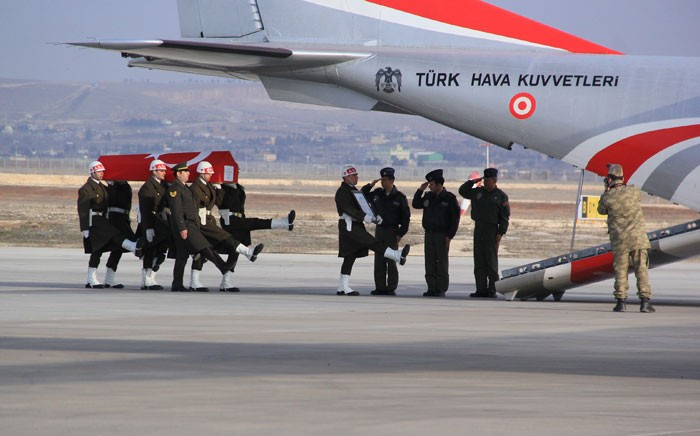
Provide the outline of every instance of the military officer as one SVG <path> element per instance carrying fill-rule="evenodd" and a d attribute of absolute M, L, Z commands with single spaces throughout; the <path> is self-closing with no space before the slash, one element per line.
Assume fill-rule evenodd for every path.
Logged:
<path fill-rule="evenodd" d="M 467 180 L 459 189 L 459 194 L 465 198 L 471 200 L 471 217 L 475 224 L 473 236 L 473 250 L 476 291 L 469 296 L 473 298 L 496 298 L 495 282 L 499 280 L 498 267 L 498 250 L 500 242 L 508 230 L 510 214 L 508 195 L 497 187 L 497 178 L 498 170 L 494 168 L 486 168 L 482 178 Z M 483 186 L 474 187 L 478 182 L 483 180 Z"/>
<path fill-rule="evenodd" d="M 158 159 L 154 159 L 149 166 L 151 176 L 138 191 L 140 219 L 139 228 L 140 235 L 148 241 L 144 247 L 141 275 L 141 290 L 161 290 L 164 288 L 156 282 L 155 278 L 160 265 L 164 261 L 166 253 L 170 244 L 170 232 L 165 211 L 166 205 L 166 188 L 164 184 L 167 168 L 166 164 Z"/>
<path fill-rule="evenodd" d="M 264 219 L 251 217 L 247 217 L 245 213 L 245 206 L 246 194 L 244 186 L 239 183 L 227 183 L 222 185 L 221 193 L 217 197 L 217 206 L 219 210 L 221 227 L 229 233 L 234 239 L 239 241 L 245 245 L 251 245 L 251 231 L 265 229 L 275 229 L 293 231 L 295 216 L 295 211 L 291 210 L 285 218 Z M 230 282 L 231 275 L 224 275 L 220 287 L 220 292 L 237 292 L 241 290 Z M 232 255 L 237 261 L 239 254 L 234 252 Z M 235 271 L 235 262 L 230 273 Z"/>
<path fill-rule="evenodd" d="M 189 186 L 198 210 L 201 232 L 217 252 L 228 254 L 229 269 L 223 273 L 222 284 L 223 288 L 233 290 L 231 270 L 237 261 L 239 252 L 245 255 L 254 262 L 265 245 L 259 244 L 249 247 L 236 240 L 226 231 L 217 225 L 215 218 L 212 214 L 212 210 L 217 204 L 222 194 L 210 181 L 214 173 L 214 167 L 207 161 L 201 161 L 197 167 L 198 178 Z M 201 256 L 193 260 L 191 273 L 190 290 L 202 292 L 208 292 L 209 289 L 202 285 L 199 279 L 204 260 Z"/>
<path fill-rule="evenodd" d="M 449 251 L 450 243 L 457 231 L 460 218 L 460 208 L 455 195 L 444 189 L 443 169 L 436 169 L 425 175 L 426 180 L 415 193 L 412 202 L 412 206 L 417 209 L 423 209 L 422 225 L 425 231 L 425 277 L 428 289 L 423 295 L 427 297 L 444 297 L 449 287 Z M 423 192 L 428 188 L 429 192 Z"/>
<path fill-rule="evenodd" d="M 97 280 L 97 270 L 101 253 L 108 251 L 117 251 L 123 249 L 133 252 L 140 257 L 143 242 L 133 237 L 133 232 L 127 235 L 123 233 L 108 220 L 107 215 L 109 204 L 109 196 L 107 187 L 103 183 L 106 168 L 100 161 L 92 161 L 89 165 L 90 176 L 86 182 L 78 191 L 77 207 L 79 218 L 80 229 L 83 236 L 83 241 L 85 252 L 91 254 L 89 262 L 85 288 L 104 288 L 104 285 Z M 116 271 L 116 265 L 109 265 L 115 268 L 111 271 Z"/>
<path fill-rule="evenodd" d="M 398 244 L 408 231 L 410 219 L 410 210 L 406 196 L 395 187 L 395 168 L 387 167 L 380 170 L 380 179 L 376 179 L 362 187 L 362 191 L 368 199 L 375 212 L 382 217 L 382 223 L 377 225 L 375 235 L 377 239 L 385 243 L 392 249 L 398 249 Z M 374 272 L 375 290 L 370 293 L 374 295 L 395 295 L 399 280 L 398 269 L 395 262 L 388 260 L 380 253 L 375 253 L 374 266 Z M 381 181 L 381 187 L 371 191 L 372 187 Z"/>
<path fill-rule="evenodd" d="M 404 265 L 411 246 L 406 244 L 401 250 L 390 248 L 388 244 L 372 236 L 365 228 L 364 223 L 382 223 L 382 217 L 373 213 L 361 191 L 356 188 L 359 177 L 356 168 L 352 165 L 345 165 L 341 171 L 342 182 L 335 195 L 336 208 L 339 215 L 338 227 L 339 233 L 339 257 L 343 258 L 339 286 L 336 295 L 348 295 L 355 296 L 360 294 L 349 287 L 349 281 L 353 265 L 357 258 L 368 256 L 368 248 L 377 253 L 382 253 L 384 257 L 400 264 Z"/>
<path fill-rule="evenodd" d="M 605 179 L 605 190 L 600 198 L 598 206 L 598 213 L 607 215 L 608 234 L 610 238 L 613 256 L 614 280 L 614 293 L 617 303 L 613 310 L 617 312 L 626 312 L 626 301 L 629 287 L 628 278 L 628 271 L 631 263 L 637 282 L 637 293 L 641 301 L 640 312 L 648 313 L 656 311 L 650 302 L 652 292 L 648 277 L 648 251 L 650 244 L 644 229 L 645 225 L 640 203 L 641 199 L 641 192 L 635 185 L 625 185 L 622 165 L 617 164 L 608 164 L 608 176 Z"/>

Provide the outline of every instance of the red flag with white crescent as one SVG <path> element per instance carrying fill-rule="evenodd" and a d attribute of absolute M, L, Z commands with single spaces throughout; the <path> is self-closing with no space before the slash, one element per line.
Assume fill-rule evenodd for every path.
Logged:
<path fill-rule="evenodd" d="M 149 169 L 150 163 L 155 159 L 159 159 L 164 162 L 169 169 L 185 161 L 190 169 L 190 182 L 194 181 L 197 176 L 196 169 L 199 162 L 206 161 L 214 167 L 214 173 L 211 180 L 212 183 L 234 183 L 238 181 L 239 168 L 230 151 L 207 151 L 203 152 L 187 152 L 120 155 L 102 155 L 98 160 L 105 166 L 105 180 L 147 181 L 151 175 Z M 172 171 L 167 171 L 165 181 L 172 181 L 174 177 Z"/>

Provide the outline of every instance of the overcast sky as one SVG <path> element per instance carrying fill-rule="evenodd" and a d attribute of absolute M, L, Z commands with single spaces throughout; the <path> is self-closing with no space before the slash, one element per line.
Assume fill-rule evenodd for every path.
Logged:
<path fill-rule="evenodd" d="M 0 77 L 47 80 L 96 81 L 132 79 L 171 80 L 183 80 L 190 76 L 173 73 L 158 72 L 126 67 L 126 60 L 120 58 L 118 53 L 48 44 L 52 42 L 84 41 L 93 38 L 176 38 L 180 37 L 176 0 L 0 0 Z M 700 56 L 700 0 L 489 0 L 493 4 L 628 54 Z"/>

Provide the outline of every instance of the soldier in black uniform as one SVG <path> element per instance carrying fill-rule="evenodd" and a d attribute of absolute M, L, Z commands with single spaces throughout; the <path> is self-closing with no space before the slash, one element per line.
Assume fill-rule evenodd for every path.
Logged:
<path fill-rule="evenodd" d="M 376 179 L 362 187 L 362 191 L 368 199 L 373 209 L 383 220 L 381 224 L 377 224 L 375 235 L 377 239 L 384 242 L 392 249 L 397 249 L 400 241 L 408 231 L 410 219 L 410 210 L 406 196 L 394 186 L 395 176 L 395 169 L 388 167 L 380 170 L 380 179 Z M 370 293 L 374 295 L 395 295 L 399 280 L 398 269 L 395 262 L 386 259 L 383 255 L 375 253 L 374 272 L 375 290 Z M 371 191 L 372 187 L 381 180 L 381 187 Z"/>
<path fill-rule="evenodd" d="M 200 230 L 200 224 L 199 217 L 192 193 L 185 183 L 189 177 L 189 169 L 186 163 L 181 163 L 174 166 L 175 180 L 169 187 L 166 196 L 170 213 L 169 220 L 172 238 L 175 244 L 176 258 L 173 273 L 172 292 L 186 292 L 190 290 L 183 285 L 184 270 L 189 254 L 194 255 L 198 254 L 213 262 L 223 274 L 230 269 L 231 264 L 224 262 L 222 258 L 212 250 L 211 246 Z"/>
<path fill-rule="evenodd" d="M 107 187 L 101 182 L 104 178 L 105 168 L 99 161 L 92 161 L 89 166 L 90 176 L 85 184 L 79 189 L 77 206 L 80 228 L 83 238 L 85 253 L 91 254 L 85 288 L 105 288 L 97 279 L 96 273 L 101 254 L 107 251 L 119 251 L 123 248 L 128 251 L 134 252 L 137 256 L 141 256 L 142 241 L 135 238 L 132 231 L 125 234 L 108 220 L 107 215 L 109 204 L 109 195 Z M 108 266 L 112 266 L 116 271 L 116 265 L 108 262 Z"/>
<path fill-rule="evenodd" d="M 216 219 L 212 214 L 212 209 L 220 200 L 222 193 L 210 181 L 214 171 L 212 165 L 206 161 L 201 161 L 197 167 L 198 177 L 190 186 L 199 215 L 201 232 L 218 253 L 224 253 L 229 255 L 228 259 L 229 269 L 223 274 L 222 283 L 231 283 L 231 270 L 237 261 L 237 254 L 244 254 L 253 263 L 265 245 L 259 244 L 249 247 L 236 240 L 226 231 L 217 225 Z M 203 266 L 204 260 L 201 256 L 195 258 L 192 263 L 190 290 L 201 292 L 209 292 L 208 288 L 204 287 L 198 279 Z"/>
<path fill-rule="evenodd" d="M 428 173 L 425 177 L 427 181 L 421 185 L 414 195 L 412 206 L 417 209 L 423 209 L 422 225 L 425 231 L 425 277 L 428 289 L 423 295 L 427 297 L 444 297 L 449 287 L 449 251 L 450 243 L 457 231 L 460 218 L 460 208 L 455 195 L 447 191 L 444 187 L 443 169 L 438 169 Z M 429 192 L 423 193 L 427 187 Z"/>
<path fill-rule="evenodd" d="M 405 245 L 402 250 L 390 248 L 386 243 L 375 238 L 364 228 L 364 223 L 373 223 L 381 224 L 382 217 L 374 214 L 370 209 L 365 211 L 361 206 L 360 201 L 366 204 L 367 209 L 369 209 L 369 205 L 364 198 L 358 199 L 355 194 L 364 195 L 356 187 L 359 178 L 356 168 L 351 165 L 346 165 L 341 172 L 343 180 L 335 195 L 336 208 L 340 218 L 338 223 L 339 235 L 339 257 L 345 258 L 341 268 L 340 283 L 336 295 L 346 295 L 357 296 L 359 292 L 352 290 L 349 285 L 349 281 L 353 265 L 356 258 L 368 256 L 368 248 L 377 253 L 381 253 L 386 258 L 403 265 L 410 250 L 410 245 Z"/>
<path fill-rule="evenodd" d="M 163 161 L 156 159 L 150 163 L 151 178 L 143 184 L 138 193 L 140 216 L 140 222 L 138 228 L 141 237 L 146 239 L 147 243 L 144 247 L 143 254 L 141 285 L 141 290 L 161 290 L 164 288 L 156 282 L 155 277 L 160 265 L 164 261 L 166 253 L 170 244 L 170 232 L 165 211 L 166 205 L 166 188 L 163 181 L 168 167 Z"/>
<path fill-rule="evenodd" d="M 469 295 L 474 298 L 496 298 L 495 282 L 499 280 L 498 267 L 498 250 L 501 239 L 506 234 L 509 225 L 510 209 L 507 195 L 496 186 L 498 170 L 493 168 L 486 168 L 484 172 L 484 177 L 473 180 L 467 180 L 459 189 L 459 194 L 465 198 L 471 200 L 471 218 L 475 221 L 473 254 L 474 258 L 474 272 L 477 291 Z M 482 180 L 485 186 L 473 188 L 475 184 Z"/>
<path fill-rule="evenodd" d="M 234 239 L 239 241 L 245 245 L 251 245 L 251 231 L 265 229 L 276 229 L 292 231 L 294 226 L 295 215 L 295 211 L 291 210 L 286 218 L 265 219 L 249 217 L 246 217 L 245 210 L 245 206 L 246 194 L 244 186 L 238 183 L 228 183 L 222 185 L 221 194 L 217 196 L 217 206 L 219 210 L 221 227 L 229 233 Z M 239 292 L 240 288 L 234 287 L 230 279 L 232 275 L 224 275 L 220 288 L 220 292 Z M 232 254 L 237 261 L 239 255 L 237 252 Z M 230 273 L 235 271 L 235 262 Z"/>

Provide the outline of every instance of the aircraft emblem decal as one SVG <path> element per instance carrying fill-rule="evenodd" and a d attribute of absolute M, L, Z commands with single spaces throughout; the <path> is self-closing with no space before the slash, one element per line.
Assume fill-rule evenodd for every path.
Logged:
<path fill-rule="evenodd" d="M 536 100 L 531 94 L 527 93 L 519 93 L 514 96 L 510 101 L 509 106 L 511 114 L 516 118 L 522 120 L 526 119 L 533 115 L 536 109 Z"/>
<path fill-rule="evenodd" d="M 402 78 L 402 72 L 398 69 L 393 69 L 390 67 L 386 67 L 386 68 L 378 70 L 375 76 L 375 84 L 378 91 L 382 90 L 387 93 L 392 93 L 397 90 L 400 92 L 401 90 Z M 396 79 L 396 82 L 393 80 Z"/>

